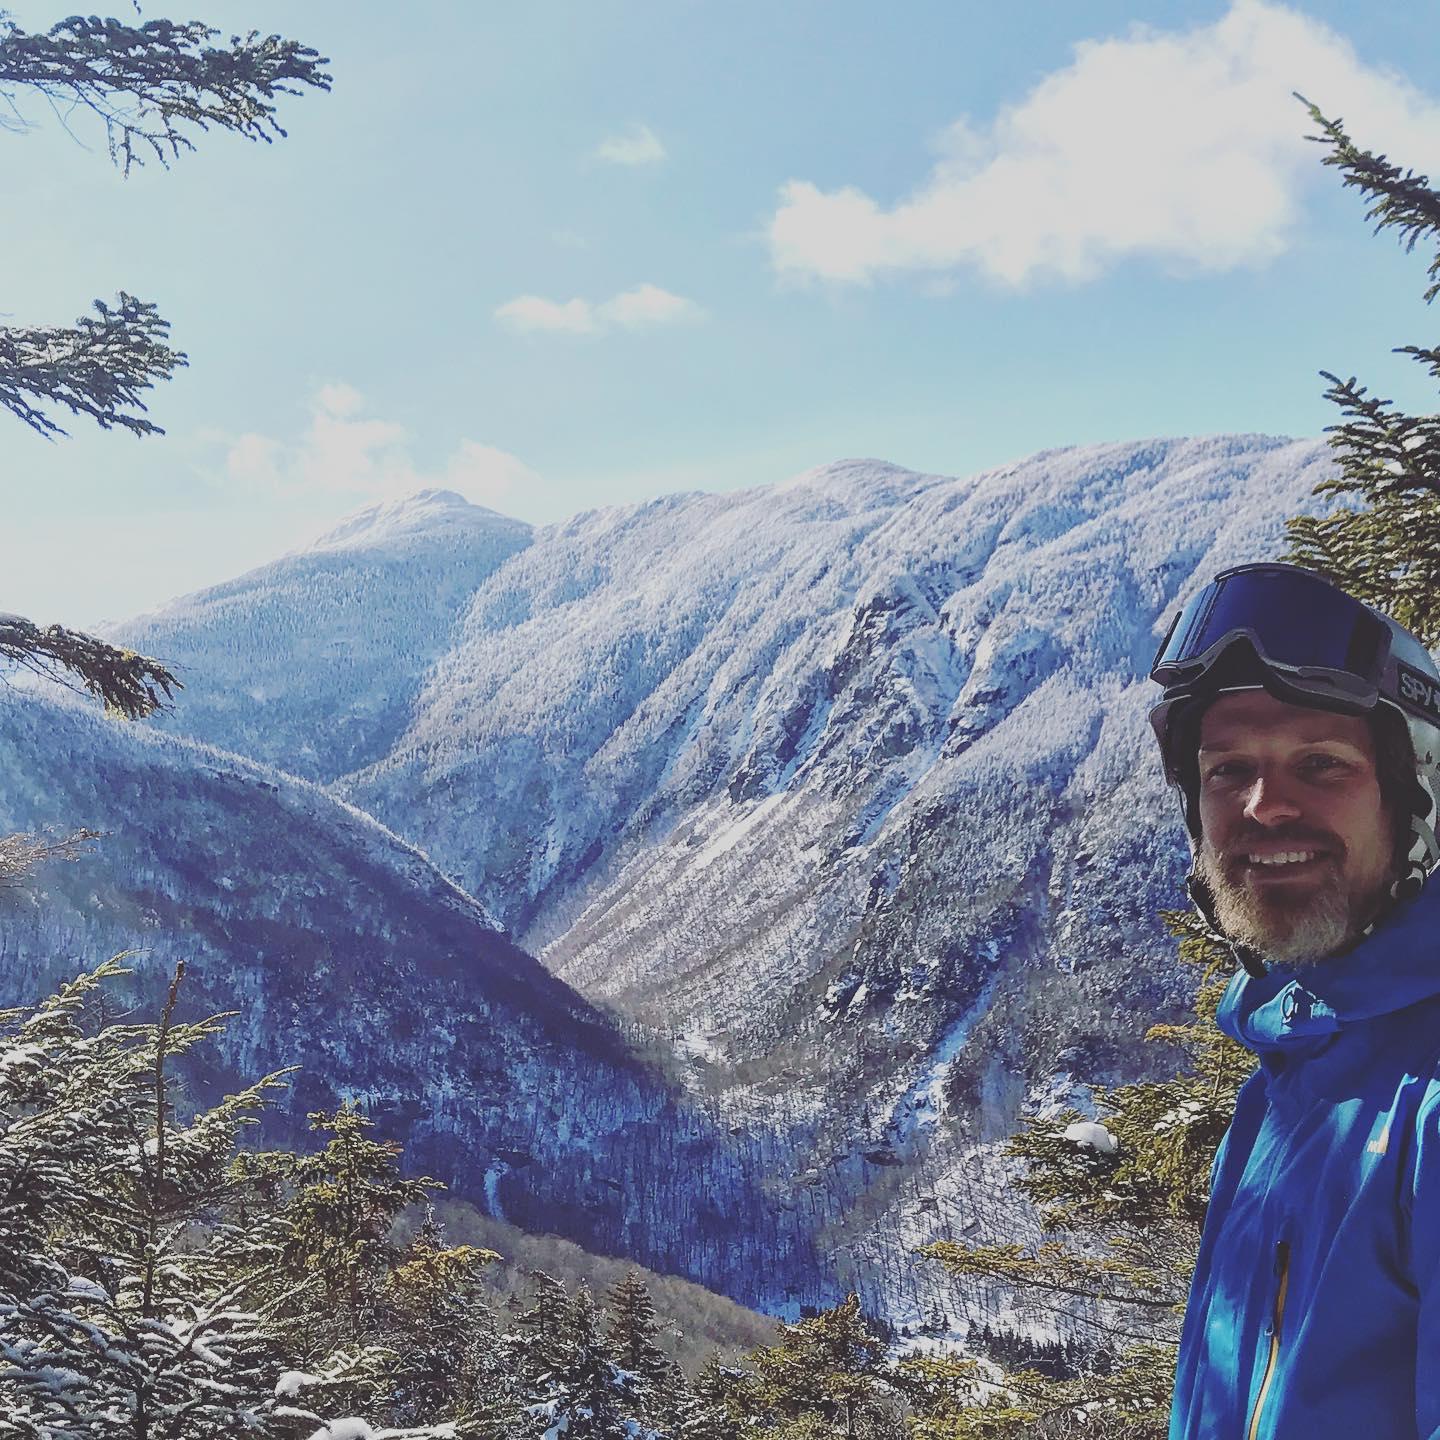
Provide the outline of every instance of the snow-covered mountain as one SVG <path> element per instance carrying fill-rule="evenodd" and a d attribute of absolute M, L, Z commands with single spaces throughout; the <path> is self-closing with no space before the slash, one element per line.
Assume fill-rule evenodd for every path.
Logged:
<path fill-rule="evenodd" d="M 1330 462 L 1322 443 L 1248 436 L 1101 446 L 1047 453 L 971 478 L 919 475 L 874 461 L 841 462 L 772 487 L 598 511 L 533 533 L 434 623 L 428 648 L 378 650 L 366 692 L 391 696 L 390 719 L 351 749 L 326 726 L 328 681 L 311 659 L 329 645 L 332 616 L 308 603 L 297 556 L 233 583 L 233 609 L 200 596 L 119 633 L 164 658 L 187 646 L 195 679 L 166 726 L 330 781 L 330 788 L 417 845 L 575 989 L 623 1014 L 683 1063 L 689 1093 L 752 1148 L 774 1215 L 789 1215 L 831 1279 L 859 1289 L 871 1308 L 902 1319 L 933 1298 L 895 1260 L 909 1245 L 978 1224 L 1003 1204 L 1003 1177 L 985 1156 L 1025 1107 L 1155 1064 L 1138 1043 L 1149 1022 L 1184 1005 L 1185 990 L 1154 912 L 1177 901 L 1185 851 L 1145 722 L 1148 662 L 1169 612 L 1222 565 L 1277 554 L 1286 517 L 1306 509 Z M 395 607 L 428 605 L 456 560 L 435 539 L 413 559 L 389 565 L 394 540 L 377 537 L 363 565 L 327 572 L 358 596 L 393 574 Z M 275 690 L 256 700 L 236 678 L 225 707 L 194 704 L 202 672 L 230 667 L 244 635 L 253 652 L 283 637 Z"/>
<path fill-rule="evenodd" d="M 86 703 L 0 687 L 0 834 L 92 828 L 104 837 L 75 863 L 51 862 L 32 888 L 0 889 L 0 1006 L 32 1003 L 99 959 L 131 951 L 132 975 L 104 992 L 113 1015 L 131 1007 L 153 1019 L 177 960 L 188 964 L 180 999 L 185 1017 L 235 1012 L 221 1035 L 180 1064 L 201 1099 L 292 1065 L 299 1066 L 261 1132 L 270 1140 L 306 1144 L 305 1115 L 351 1097 L 406 1147 L 407 1167 L 447 1182 L 498 1218 L 689 1276 L 770 1309 L 831 1298 L 835 1285 L 793 1218 L 771 1203 L 753 1145 L 634 1053 L 617 1026 L 501 936 L 482 907 L 388 830 L 312 785 L 220 751 L 107 719 Z"/>
<path fill-rule="evenodd" d="M 388 757 L 339 782 L 336 789 L 421 845 L 573 984 L 742 1067 L 796 1046 L 819 1093 L 832 1089 L 821 1055 L 856 1073 L 837 1036 L 897 1026 L 927 1051 L 956 1023 L 977 1023 L 1004 997 L 1007 1041 L 982 1047 L 1013 1062 L 1060 1007 L 1103 1070 L 1113 1002 L 1128 1036 L 1134 1007 L 1174 1001 L 1170 968 L 1157 958 L 1154 905 L 1172 891 L 1183 853 L 1144 725 L 1148 666 L 1161 625 L 1180 598 L 1223 564 L 1276 553 L 1284 517 L 1304 507 L 1327 462 L 1321 444 L 1246 437 L 1057 451 L 974 478 L 921 476 L 869 461 L 830 466 L 769 490 L 681 497 L 582 517 L 538 537 L 480 587 L 449 651 L 427 677 L 410 726 Z"/>
<path fill-rule="evenodd" d="M 200 592 L 123 626 L 125 641 L 173 666 L 185 686 L 184 731 L 312 780 L 328 781 L 386 754 L 409 721 L 409 707 L 427 666 L 445 649 L 453 625 L 483 581 L 531 540 L 531 527 L 443 491 L 423 490 L 406 499 L 367 507 L 307 548 L 229 582 Z"/>

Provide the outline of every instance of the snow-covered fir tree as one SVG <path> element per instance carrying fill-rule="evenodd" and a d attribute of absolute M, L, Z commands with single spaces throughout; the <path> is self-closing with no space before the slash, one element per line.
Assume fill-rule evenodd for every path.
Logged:
<path fill-rule="evenodd" d="M 634 1376 L 645 1417 L 655 1423 L 666 1423 L 674 1417 L 684 1379 L 678 1367 L 658 1343 L 660 1328 L 650 1292 L 639 1272 L 632 1267 L 608 1294 L 605 1338 L 619 1367 Z"/>
<path fill-rule="evenodd" d="M 460 1428 L 485 1413 L 483 1389 L 432 1395 L 436 1410 L 398 1402 L 425 1372 L 423 1344 L 414 1354 L 395 1342 L 426 1332 L 401 1314 L 416 1301 L 403 1257 L 376 1282 L 392 1313 L 355 1305 L 353 1277 L 343 1268 L 324 1278 L 302 1262 L 324 1248 L 305 1227 L 328 1215 L 323 1241 L 366 1232 L 343 1196 L 327 1209 L 309 1191 L 328 1182 L 319 1162 L 351 1176 L 335 1158 L 236 1156 L 237 1135 L 260 1111 L 282 1077 L 268 1076 L 216 1105 L 187 1114 L 171 1070 L 173 1060 L 218 1033 L 218 1019 L 178 1020 L 179 970 L 158 1024 L 115 1023 L 96 999 L 125 969 L 117 959 L 81 976 L 38 1006 L 0 1013 L 0 1435 L 37 1440 L 209 1440 L 232 1433 L 262 1440 L 389 1433 L 417 1440 L 444 1435 L 510 1440 L 504 1431 Z M 424 1325 L 444 1325 L 450 1305 L 462 1305 L 481 1254 L 460 1249 L 440 1259 L 421 1253 L 412 1259 L 443 1271 L 446 1294 Z M 405 1181 L 389 1192 L 385 1177 L 371 1173 L 369 1194 L 409 1194 Z M 311 1182 L 289 1192 L 273 1183 L 280 1169 Z M 355 1256 L 359 1244 L 326 1252 Z M 483 1352 L 482 1325 L 470 1337 Z"/>
<path fill-rule="evenodd" d="M 840 1306 L 792 1324 L 781 1324 L 776 1343 L 750 1353 L 744 1373 L 729 1379 L 726 1399 L 732 1414 L 742 1421 L 739 1433 L 748 1440 L 813 1440 L 832 1436 L 855 1440 L 902 1440 L 904 1432 L 898 1400 L 885 1363 L 885 1345 L 866 1323 L 857 1297 L 852 1294 Z"/>
<path fill-rule="evenodd" d="M 392 1424 L 415 1425 L 440 1414 L 453 1418 L 462 1428 L 480 1435 L 502 1434 L 501 1427 L 518 1425 L 514 1386 L 502 1356 L 495 1313 L 486 1300 L 480 1272 L 499 1258 L 495 1252 L 467 1245 L 449 1246 L 432 1210 L 414 1239 L 384 1279 L 380 1311 L 383 1338 L 394 1357 L 388 1388 L 387 1418 Z"/>
<path fill-rule="evenodd" d="M 520 1433 L 552 1440 L 665 1440 L 643 1420 L 643 1385 L 638 1376 L 620 1367 L 601 1333 L 599 1317 L 590 1291 L 582 1285 L 571 1298 L 561 1283 L 540 1271 L 532 1276 L 535 1289 L 532 1307 L 516 1319 L 520 1331 L 506 1339 L 523 1382 L 529 1429 Z"/>
<path fill-rule="evenodd" d="M 285 1356 L 253 1303 L 254 1279 L 272 1260 L 224 1222 L 234 1184 L 228 1168 L 238 1129 L 262 1107 L 273 1076 L 182 1122 L 174 1113 L 168 1064 L 218 1029 L 215 1021 L 180 1023 L 174 1018 L 179 972 L 159 1025 L 107 1024 L 87 1030 L 85 1013 L 99 986 L 124 972 L 117 960 L 79 977 L 37 1008 L 0 1015 L 0 1285 L 0 1434 L 55 1440 L 62 1436 L 124 1436 L 139 1440 L 185 1440 L 232 1432 L 277 1437 L 293 1433 L 292 1416 L 275 1387 Z"/>

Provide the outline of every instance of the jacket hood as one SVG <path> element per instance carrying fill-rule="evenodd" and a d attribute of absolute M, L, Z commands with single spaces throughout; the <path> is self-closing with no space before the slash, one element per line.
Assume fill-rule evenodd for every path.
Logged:
<path fill-rule="evenodd" d="M 1230 1036 L 1263 1057 L 1267 1051 L 1310 1047 L 1349 1024 L 1370 1020 L 1440 995 L 1440 883 L 1431 883 L 1415 898 L 1395 906 L 1359 944 L 1344 954 L 1298 969 L 1276 966 L 1263 976 L 1240 973 L 1233 979 L 1217 1009 L 1217 1024 Z"/>

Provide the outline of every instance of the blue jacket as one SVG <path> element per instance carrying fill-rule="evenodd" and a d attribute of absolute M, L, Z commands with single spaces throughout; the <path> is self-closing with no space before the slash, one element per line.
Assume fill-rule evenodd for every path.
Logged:
<path fill-rule="evenodd" d="M 1235 1117 L 1215 1160 L 1211 1201 L 1182 1334 L 1170 1440 L 1379 1440 L 1440 1439 L 1440 882 L 1439 875 L 1418 898 L 1397 910 L 1351 953 L 1301 970 L 1235 978 L 1217 1015 L 1223 1029 L 1257 1053 L 1261 1065 L 1239 1094 Z"/>

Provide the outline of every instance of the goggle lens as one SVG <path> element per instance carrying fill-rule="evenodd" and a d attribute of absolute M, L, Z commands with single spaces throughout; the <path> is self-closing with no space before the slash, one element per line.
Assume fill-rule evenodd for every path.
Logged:
<path fill-rule="evenodd" d="M 1266 661 L 1298 670 L 1313 669 L 1347 673 L 1375 685 L 1388 647 L 1388 630 L 1363 605 L 1321 579 L 1290 569 L 1258 567 L 1225 574 L 1207 587 L 1185 608 L 1156 658 L 1151 676 L 1164 685 L 1190 679 L 1213 646 L 1235 634 L 1248 633 Z"/>

